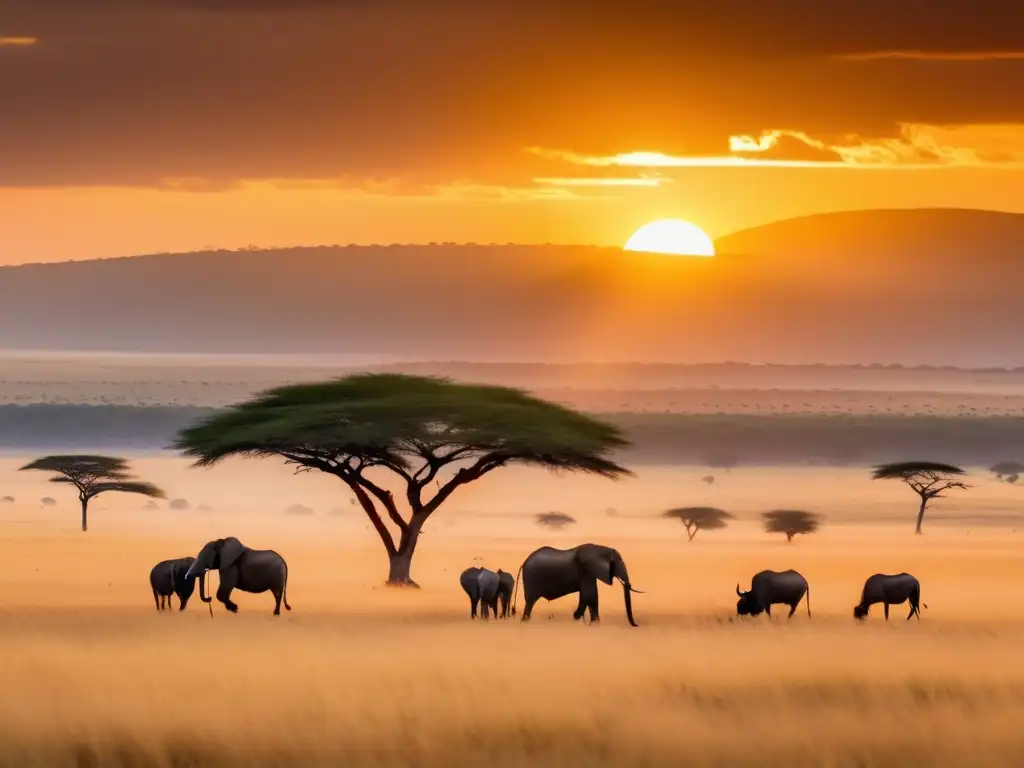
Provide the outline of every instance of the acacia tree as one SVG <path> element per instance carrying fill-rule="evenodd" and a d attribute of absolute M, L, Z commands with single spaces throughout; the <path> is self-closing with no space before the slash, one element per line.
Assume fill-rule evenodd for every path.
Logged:
<path fill-rule="evenodd" d="M 726 528 L 729 520 L 734 519 L 733 515 L 723 510 L 710 507 L 684 507 L 669 509 L 663 513 L 662 517 L 679 519 L 686 528 L 689 542 L 693 540 L 699 530 L 710 530 Z"/>
<path fill-rule="evenodd" d="M 773 510 L 762 514 L 763 523 L 765 531 L 771 533 L 782 533 L 786 535 L 787 543 L 791 543 L 792 539 L 797 535 L 815 533 L 820 526 L 821 516 L 815 513 L 799 510 Z"/>
<path fill-rule="evenodd" d="M 273 388 L 180 432 L 174 447 L 195 460 L 195 466 L 211 466 L 228 457 L 279 457 L 299 472 L 316 470 L 338 477 L 352 492 L 381 539 L 389 560 L 389 585 L 415 585 L 410 576 L 412 558 L 424 523 L 460 488 L 510 464 L 534 465 L 556 471 L 579 471 L 615 479 L 630 473 L 607 455 L 629 444 L 616 427 L 511 388 L 457 383 L 444 379 L 396 374 L 358 374 L 339 379 Z M 393 492 L 386 486 L 395 482 L 402 490 L 404 515 Z M 397 530 L 397 540 L 385 520 Z"/>
<path fill-rule="evenodd" d="M 49 482 L 71 484 L 78 490 L 81 507 L 81 528 L 83 532 L 87 531 L 89 501 L 103 492 L 116 492 L 140 494 L 153 498 L 164 498 L 164 492 L 153 484 L 134 480 L 128 470 L 129 466 L 126 459 L 115 457 L 88 455 L 55 455 L 40 458 L 22 467 L 20 471 L 33 470 L 55 473 Z"/>
<path fill-rule="evenodd" d="M 956 478 L 965 474 L 964 470 L 954 465 L 935 462 L 912 461 L 886 464 L 874 467 L 872 479 L 899 479 L 920 496 L 920 505 L 916 523 L 915 533 L 920 536 L 927 503 L 934 498 L 941 498 L 947 489 L 967 489 L 971 487 Z"/>
<path fill-rule="evenodd" d="M 537 524 L 556 529 L 560 529 L 576 522 L 575 518 L 567 514 L 559 512 L 550 512 L 546 513 L 539 513 L 534 517 Z"/>

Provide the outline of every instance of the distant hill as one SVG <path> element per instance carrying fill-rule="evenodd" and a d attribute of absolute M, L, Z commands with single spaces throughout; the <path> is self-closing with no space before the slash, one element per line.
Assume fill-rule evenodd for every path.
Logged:
<path fill-rule="evenodd" d="M 332 247 L 161 255 L 0 268 L 0 348 L 172 352 L 200 352 L 389 354 L 405 358 L 476 359 L 805 362 L 894 362 L 979 366 L 1024 364 L 1019 330 L 1024 327 L 1024 215 L 976 211 L 934 209 L 837 213 L 780 222 L 726 237 L 717 243 L 721 257 L 706 259 L 637 254 L 594 247 L 452 245 Z"/>

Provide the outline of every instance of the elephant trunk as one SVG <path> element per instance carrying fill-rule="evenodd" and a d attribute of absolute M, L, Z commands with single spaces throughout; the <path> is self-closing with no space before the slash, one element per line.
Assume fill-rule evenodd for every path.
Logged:
<path fill-rule="evenodd" d="M 206 573 L 205 571 L 197 577 L 199 582 L 200 596 L 201 601 L 205 603 L 212 603 L 212 598 L 207 596 L 205 587 L 206 579 Z"/>
<path fill-rule="evenodd" d="M 635 621 L 632 613 L 631 594 L 631 588 L 628 582 L 623 582 L 623 586 L 625 606 L 626 613 L 629 624 L 634 627 L 638 626 Z"/>

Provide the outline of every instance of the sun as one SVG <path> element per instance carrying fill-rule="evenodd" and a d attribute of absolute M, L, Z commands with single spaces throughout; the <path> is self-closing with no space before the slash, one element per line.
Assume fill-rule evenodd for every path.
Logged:
<path fill-rule="evenodd" d="M 710 257 L 715 255 L 714 244 L 710 237 L 698 226 L 692 223 L 677 219 L 661 219 L 642 226 L 633 233 L 624 246 L 624 250 L 630 251 L 692 256 Z"/>

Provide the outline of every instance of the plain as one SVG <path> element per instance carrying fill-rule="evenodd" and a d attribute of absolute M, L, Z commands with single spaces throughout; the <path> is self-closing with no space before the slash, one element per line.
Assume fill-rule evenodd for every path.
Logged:
<path fill-rule="evenodd" d="M 187 470 L 181 460 L 137 460 L 137 472 L 191 502 L 188 511 L 148 510 L 129 496 L 98 502 L 88 534 L 78 532 L 75 504 L 37 477 L 14 473 L 17 460 L 0 461 L 5 491 L 17 500 L 0 507 L 3 568 L 0 583 L 0 766 L 541 765 L 1015 765 L 1024 759 L 1024 667 L 1017 652 L 1024 637 L 1024 606 L 1011 598 L 1021 574 L 1014 509 L 1020 489 L 980 477 L 974 490 L 936 506 L 920 538 L 912 535 L 914 500 L 907 488 L 869 481 L 861 470 L 737 469 L 706 485 L 701 470 L 651 469 L 616 483 L 511 469 L 470 489 L 429 523 L 412 567 L 421 590 L 385 589 L 383 550 L 357 509 L 328 477 L 300 476 L 274 463 L 233 462 L 210 471 Z M 471 621 L 457 573 L 474 562 L 515 571 L 527 553 L 541 544 L 568 545 L 587 540 L 611 544 L 622 550 L 636 587 L 637 630 L 626 625 L 620 589 L 601 587 L 601 625 L 572 622 L 572 598 L 537 606 L 532 623 Z M 289 559 L 291 612 L 275 618 L 269 596 L 239 595 L 240 614 L 232 616 L 217 604 L 212 618 L 196 594 L 185 613 L 157 613 L 146 578 L 156 560 L 195 553 L 207 539 L 234 534 L 253 547 L 274 547 Z M 734 620 L 736 593 L 759 568 L 798 568 L 811 582 L 811 619 L 803 604 L 792 620 Z M 923 584 L 924 618 L 906 622 L 906 606 L 895 608 L 887 625 L 877 606 L 865 625 L 851 618 L 864 579 L 873 572 L 914 572 Z M 757 512 L 777 506 L 802 506 L 827 514 L 821 532 L 788 543 L 758 530 Z M 686 541 L 682 527 L 657 513 L 679 503 L 714 503 L 738 514 L 734 526 Z M 531 515 L 553 509 L 568 512 L 579 522 L 559 532 L 536 526 Z M 313 515 L 285 514 L 294 501 L 311 506 Z M 56 509 L 39 507 L 43 494 L 59 497 Z"/>

